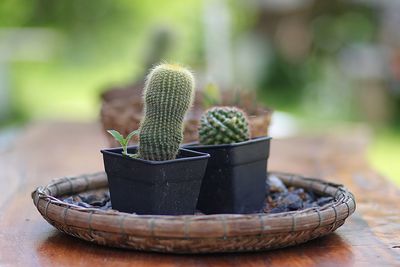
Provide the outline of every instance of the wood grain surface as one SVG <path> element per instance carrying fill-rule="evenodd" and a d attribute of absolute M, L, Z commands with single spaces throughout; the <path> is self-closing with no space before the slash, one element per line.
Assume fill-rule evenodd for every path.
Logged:
<path fill-rule="evenodd" d="M 59 232 L 42 218 L 32 203 L 30 194 L 37 186 L 46 184 L 53 178 L 97 171 L 103 169 L 100 148 L 104 147 L 106 142 L 98 124 L 43 122 L 28 125 L 17 139 L 5 150 L 0 152 L 0 266 L 191 266 L 377 266 L 400 266 L 400 190 L 369 168 L 364 156 L 369 137 L 361 130 L 338 132 L 329 136 L 306 136 L 277 140 L 273 140 L 269 166 L 271 170 L 300 173 L 304 175 L 318 177 L 345 184 L 355 195 L 358 204 L 356 213 L 335 233 L 299 246 L 260 253 L 206 255 L 194 256 L 187 255 L 183 256 L 128 251 L 98 246 L 69 236 Z"/>

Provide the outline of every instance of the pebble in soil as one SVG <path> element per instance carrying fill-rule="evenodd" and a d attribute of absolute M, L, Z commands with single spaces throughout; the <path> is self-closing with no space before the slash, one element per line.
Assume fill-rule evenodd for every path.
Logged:
<path fill-rule="evenodd" d="M 276 213 L 300 210 L 309 208 L 322 206 L 334 200 L 333 197 L 316 195 L 313 192 L 296 187 L 288 187 L 276 176 L 270 175 L 266 183 L 266 189 L 267 195 L 263 211 L 265 213 Z M 77 195 L 69 196 L 62 200 L 65 202 L 86 208 L 97 208 L 103 210 L 112 210 L 111 202 L 109 192 L 102 190 L 94 190 Z M 201 212 L 196 212 L 196 216 L 202 214 Z"/>
<path fill-rule="evenodd" d="M 65 202 L 86 208 L 97 208 L 103 210 L 107 210 L 112 208 L 111 205 L 110 196 L 108 191 L 103 191 L 95 190 L 97 191 L 87 192 L 77 195 L 73 195 L 62 200 Z"/>
<path fill-rule="evenodd" d="M 276 176 L 270 175 L 267 181 L 266 185 L 268 194 L 267 195 L 265 204 L 263 210 L 266 213 L 278 213 L 282 212 L 295 211 L 304 209 L 309 208 L 322 206 L 334 200 L 333 197 L 327 196 L 320 196 L 310 191 L 306 190 L 302 188 L 290 187 L 289 188 Z"/>

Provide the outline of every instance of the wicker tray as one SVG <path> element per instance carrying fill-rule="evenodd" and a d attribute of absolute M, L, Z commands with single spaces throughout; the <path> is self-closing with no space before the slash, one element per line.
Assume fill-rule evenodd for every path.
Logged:
<path fill-rule="evenodd" d="M 57 198 L 87 191 L 107 187 L 107 179 L 105 173 L 97 173 L 73 177 L 67 177 L 55 180 L 45 187 L 40 187 L 32 193 L 33 202 L 43 217 L 51 224 L 63 232 L 81 239 L 103 245 L 130 249 L 171 253 L 204 253 L 254 251 L 266 250 L 294 245 L 331 233 L 341 226 L 344 222 L 355 210 L 355 203 L 354 196 L 341 185 L 329 183 L 316 179 L 302 177 L 298 175 L 279 173 L 274 173 L 288 186 L 302 187 L 316 193 L 335 197 L 333 201 L 321 207 L 305 209 L 300 211 L 271 214 L 229 215 L 231 214 L 217 215 L 165 216 L 137 215 L 96 209 L 84 208 L 64 202 Z"/>

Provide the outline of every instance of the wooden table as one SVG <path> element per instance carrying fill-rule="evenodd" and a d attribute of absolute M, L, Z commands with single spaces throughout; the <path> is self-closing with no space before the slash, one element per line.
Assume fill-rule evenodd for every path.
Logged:
<path fill-rule="evenodd" d="M 98 246 L 60 233 L 43 219 L 33 205 L 30 194 L 37 186 L 46 184 L 53 178 L 90 172 L 95 172 L 103 168 L 101 155 L 99 149 L 105 146 L 105 138 L 101 133 L 100 126 L 96 124 L 44 122 L 28 125 L 6 151 L 0 151 L 0 266 L 182 266 L 377 266 L 400 266 L 400 190 L 369 168 L 364 156 L 368 138 L 360 131 L 354 131 L 349 134 L 338 133 L 330 136 L 298 137 L 273 141 L 269 169 L 275 170 L 300 173 L 305 175 L 325 178 L 338 183 L 343 183 L 355 194 L 357 201 L 357 211 L 345 224 L 333 234 L 294 247 L 259 253 L 188 256 L 169 255 L 121 250 Z"/>

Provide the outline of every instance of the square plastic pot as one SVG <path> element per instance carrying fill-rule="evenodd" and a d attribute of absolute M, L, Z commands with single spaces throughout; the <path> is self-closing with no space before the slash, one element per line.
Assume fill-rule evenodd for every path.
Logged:
<path fill-rule="evenodd" d="M 271 137 L 259 137 L 244 142 L 232 144 L 220 145 L 208 145 L 188 144 L 183 146 L 188 149 L 210 154 L 211 158 L 209 160 L 201 188 L 197 208 L 205 214 L 216 214 L 220 213 L 227 214 L 239 214 L 256 213 L 261 211 L 265 202 L 266 190 L 267 161 L 269 156 L 270 144 Z"/>
<path fill-rule="evenodd" d="M 185 149 L 180 149 L 177 158 L 173 160 L 163 161 L 154 161 L 131 158 L 122 155 L 122 148 L 101 150 L 108 179 L 112 208 L 122 212 L 142 214 L 177 215 L 194 214 L 202 181 L 208 161 L 209 155 L 204 153 L 192 151 Z M 128 153 L 136 153 L 137 146 L 128 147 Z"/>

